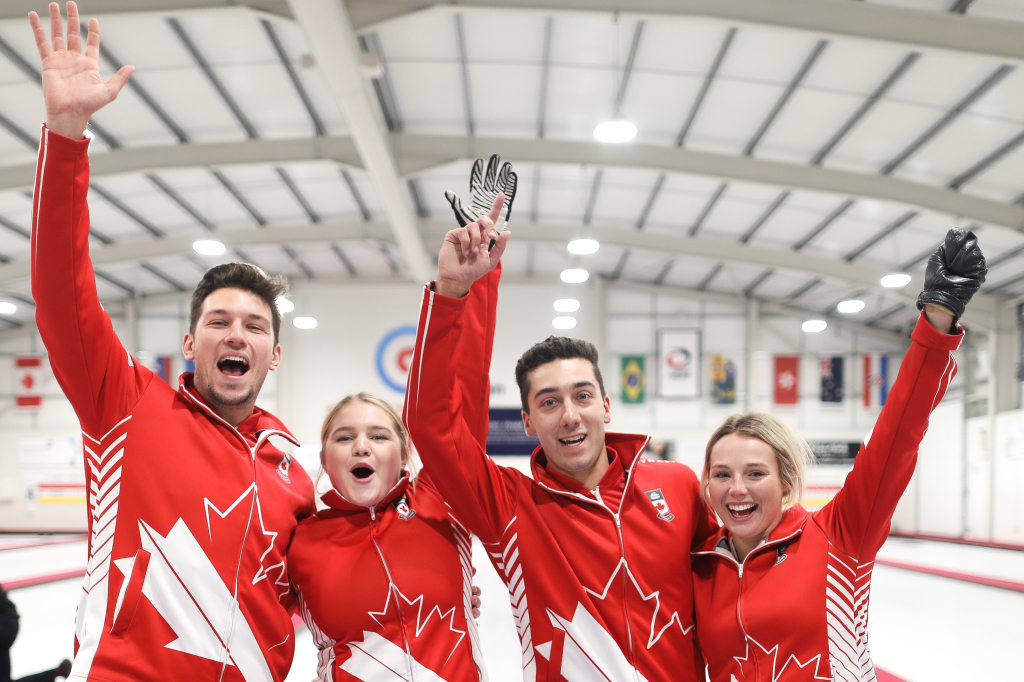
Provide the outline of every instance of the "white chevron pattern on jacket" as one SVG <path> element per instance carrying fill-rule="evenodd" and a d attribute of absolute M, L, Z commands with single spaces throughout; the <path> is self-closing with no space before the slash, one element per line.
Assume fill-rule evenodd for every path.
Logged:
<path fill-rule="evenodd" d="M 873 562 L 861 564 L 854 558 L 846 556 L 836 547 L 831 542 L 827 566 L 826 605 L 826 617 L 829 645 L 829 654 L 833 678 L 837 682 L 874 682 L 876 676 L 871 660 L 868 644 L 867 623 L 870 584 Z"/>
<path fill-rule="evenodd" d="M 334 678 L 333 668 L 336 656 L 334 647 L 337 642 L 324 634 L 320 627 L 316 624 L 299 590 L 293 586 L 293 591 L 297 598 L 297 603 L 301 617 L 313 636 L 314 642 L 318 650 L 318 673 L 314 682 L 333 682 Z"/>
<path fill-rule="evenodd" d="M 536 678 L 536 662 L 530 626 L 530 618 L 522 569 L 519 559 L 518 534 L 512 530 L 517 518 L 513 517 L 504 531 L 503 537 L 507 537 L 511 532 L 511 538 L 503 545 L 485 545 L 500 576 L 508 588 L 515 624 L 521 643 L 524 682 L 534 682 Z M 500 551 L 492 552 L 489 547 L 495 547 Z"/>
<path fill-rule="evenodd" d="M 108 583 L 114 534 L 116 527 L 122 468 L 128 424 L 132 418 L 130 414 L 99 439 L 83 432 L 83 440 L 88 488 L 88 507 L 90 516 L 89 557 L 82 595 L 76 617 L 76 636 L 79 646 L 74 663 L 73 674 L 87 676 L 104 630 L 109 587 Z"/>

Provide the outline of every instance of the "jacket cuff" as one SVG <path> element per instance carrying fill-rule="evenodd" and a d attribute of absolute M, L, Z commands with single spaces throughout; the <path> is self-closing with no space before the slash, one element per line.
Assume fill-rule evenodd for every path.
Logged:
<path fill-rule="evenodd" d="M 89 148 L 93 135 L 87 130 L 84 134 L 84 139 L 80 140 L 75 140 L 57 133 L 47 128 L 44 122 L 42 126 L 41 138 L 46 138 L 47 148 L 48 152 L 55 151 L 70 155 L 88 155 Z"/>
<path fill-rule="evenodd" d="M 922 311 L 912 334 L 912 338 L 915 342 L 932 349 L 953 351 L 959 349 L 964 337 L 964 328 L 957 323 L 957 334 L 944 334 L 933 327 Z"/>
<path fill-rule="evenodd" d="M 446 296 L 436 292 L 436 281 L 432 280 L 425 285 L 427 295 L 433 297 L 433 305 L 450 308 L 456 311 L 460 311 L 464 309 L 470 298 L 469 294 L 458 298 Z M 476 282 L 472 285 L 476 287 Z"/>

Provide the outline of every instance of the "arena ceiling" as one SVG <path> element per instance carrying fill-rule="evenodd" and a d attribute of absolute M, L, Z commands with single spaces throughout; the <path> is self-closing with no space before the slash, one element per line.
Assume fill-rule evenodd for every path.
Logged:
<path fill-rule="evenodd" d="M 607 280 L 714 298 L 755 298 L 798 314 L 833 315 L 837 301 L 857 295 L 868 306 L 849 321 L 885 330 L 907 330 L 927 256 L 952 224 L 977 230 L 990 264 L 989 280 L 972 312 L 985 327 L 997 303 L 1024 295 L 1024 6 L 1007 0 L 906 0 L 884 4 L 846 0 L 636 0 L 519 0 L 441 4 L 415 1 L 325 0 L 82 0 L 81 12 L 100 19 L 106 75 L 125 63 L 138 67 L 122 96 L 92 119 L 92 248 L 102 300 L 161 300 L 190 290 L 213 261 L 191 250 L 195 239 L 216 238 L 230 247 L 224 259 L 243 259 L 297 280 L 344 281 L 427 280 L 441 236 L 454 222 L 442 192 L 466 190 L 469 160 L 496 152 L 513 163 L 521 179 L 510 226 L 515 236 L 505 258 L 506 276 L 555 282 L 561 269 L 578 264 Z M 23 305 L 3 322 L 12 327 L 32 321 L 28 266 L 32 174 L 43 109 L 35 48 L 24 14 L 45 3 L 7 0 L 0 7 L 0 295 Z M 594 140 L 594 126 L 611 118 L 631 121 L 639 131 L 634 141 L 615 145 Z M 565 242 L 588 235 L 602 242 L 596 255 L 572 256 Z M 909 272 L 915 279 L 905 290 L 882 289 L 878 279 L 890 272 Z"/>

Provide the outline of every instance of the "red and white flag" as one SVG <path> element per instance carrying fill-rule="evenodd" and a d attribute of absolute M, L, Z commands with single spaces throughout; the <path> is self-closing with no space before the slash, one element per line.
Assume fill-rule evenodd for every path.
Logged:
<path fill-rule="evenodd" d="M 17 355 L 15 359 L 15 393 L 16 405 L 19 409 L 36 410 L 40 409 L 42 404 L 42 355 Z"/>
<path fill-rule="evenodd" d="M 775 404 L 797 404 L 799 400 L 799 373 L 800 355 L 774 355 L 774 383 L 773 396 Z"/>

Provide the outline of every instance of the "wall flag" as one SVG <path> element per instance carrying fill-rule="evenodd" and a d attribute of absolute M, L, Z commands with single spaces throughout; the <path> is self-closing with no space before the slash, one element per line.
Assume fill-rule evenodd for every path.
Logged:
<path fill-rule="evenodd" d="M 657 343 L 658 361 L 658 395 L 663 398 L 678 399 L 699 398 L 701 394 L 700 374 L 701 356 L 701 346 L 700 329 L 664 328 L 658 330 Z"/>
<path fill-rule="evenodd" d="M 863 355 L 863 379 L 864 407 L 878 406 L 885 406 L 889 390 L 889 369 L 890 359 L 888 355 L 876 353 L 868 353 Z"/>
<path fill-rule="evenodd" d="M 621 375 L 622 393 L 622 402 L 628 404 L 636 404 L 643 403 L 645 399 L 646 378 L 644 366 L 646 359 L 642 356 L 622 356 L 622 371 Z"/>
<path fill-rule="evenodd" d="M 734 363 L 724 355 L 716 354 L 711 356 L 711 403 L 721 405 L 731 405 L 736 403 L 736 369 Z"/>
<path fill-rule="evenodd" d="M 773 400 L 775 404 L 784 405 L 792 405 L 799 403 L 799 375 L 800 355 L 774 355 L 774 377 Z"/>
<path fill-rule="evenodd" d="M 842 403 L 844 395 L 844 360 L 842 356 L 822 356 L 821 361 L 821 401 L 831 403 Z"/>
<path fill-rule="evenodd" d="M 42 392 L 42 355 L 16 355 L 15 360 L 15 403 L 18 409 L 27 410 L 37 410 L 41 408 L 43 399 Z"/>

